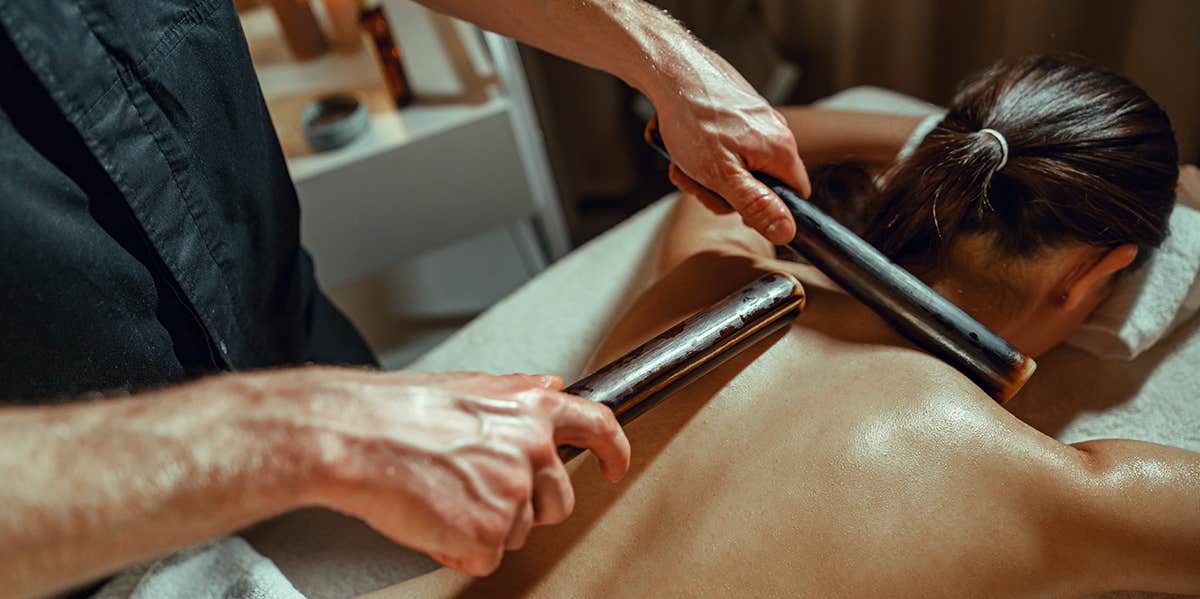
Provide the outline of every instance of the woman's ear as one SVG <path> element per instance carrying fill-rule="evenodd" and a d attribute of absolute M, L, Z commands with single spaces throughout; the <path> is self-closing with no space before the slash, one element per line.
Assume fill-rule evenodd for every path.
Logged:
<path fill-rule="evenodd" d="M 1066 292 L 1063 295 L 1063 307 L 1068 310 L 1072 310 L 1076 308 L 1087 298 L 1100 291 L 1101 287 L 1105 286 L 1112 275 L 1129 266 L 1137 256 L 1138 249 L 1136 245 L 1127 243 L 1116 247 L 1105 253 L 1089 267 L 1083 269 L 1073 281 L 1068 281 Z"/>

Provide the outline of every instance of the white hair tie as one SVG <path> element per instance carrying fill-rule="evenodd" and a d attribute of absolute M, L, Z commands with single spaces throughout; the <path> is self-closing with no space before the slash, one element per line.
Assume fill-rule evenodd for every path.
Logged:
<path fill-rule="evenodd" d="M 1000 163 L 993 172 L 1003 169 L 1007 162 L 1009 154 L 1009 148 L 1006 138 L 997 130 L 989 128 L 984 128 L 979 131 L 993 136 L 1000 144 L 1002 149 L 1002 159 Z"/>

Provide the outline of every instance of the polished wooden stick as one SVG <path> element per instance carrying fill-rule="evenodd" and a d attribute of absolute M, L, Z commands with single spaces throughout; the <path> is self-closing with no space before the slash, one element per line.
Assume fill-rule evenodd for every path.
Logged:
<path fill-rule="evenodd" d="M 760 278 L 706 309 L 690 317 L 568 387 L 565 392 L 602 403 L 612 409 L 623 426 L 681 388 L 768 335 L 786 326 L 803 310 L 805 299 L 803 287 L 792 275 L 774 272 Z M 559 453 L 565 462 L 582 452 L 577 447 L 563 446 Z"/>
<path fill-rule="evenodd" d="M 1017 393 L 1036 369 L 1036 363 L 954 304 L 942 297 L 906 270 L 892 262 L 875 248 L 800 196 L 791 188 L 769 175 L 753 173 L 784 201 L 796 221 L 797 235 L 788 245 L 849 293 L 881 316 L 894 328 L 915 344 L 959 370 L 995 400 L 1003 404 Z M 646 127 L 646 141 L 670 160 L 658 131 L 656 116 Z"/>

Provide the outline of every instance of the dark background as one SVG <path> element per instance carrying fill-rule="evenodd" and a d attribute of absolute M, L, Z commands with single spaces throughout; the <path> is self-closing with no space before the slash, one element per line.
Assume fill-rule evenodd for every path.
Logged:
<path fill-rule="evenodd" d="M 805 103 L 855 85 L 877 85 L 944 105 L 961 78 L 1001 58 L 1037 53 L 1075 53 L 1125 74 L 1141 85 L 1167 109 L 1175 126 L 1184 162 L 1197 163 L 1200 143 L 1200 0 L 662 0 L 657 2 L 739 69 L 764 95 L 776 103 Z M 638 109 L 635 92 L 614 78 L 525 47 L 526 68 L 535 94 L 569 225 L 576 243 L 593 237 L 670 190 L 663 164 L 640 141 L 645 105 Z"/>

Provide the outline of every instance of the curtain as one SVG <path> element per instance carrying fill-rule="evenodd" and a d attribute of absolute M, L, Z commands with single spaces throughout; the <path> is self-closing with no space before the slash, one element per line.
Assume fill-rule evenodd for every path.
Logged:
<path fill-rule="evenodd" d="M 783 60 L 796 66 L 801 74 L 789 100 L 804 103 L 855 85 L 877 85 L 944 105 L 963 77 L 997 60 L 1035 53 L 1074 53 L 1122 73 L 1142 86 L 1167 109 L 1174 125 L 1184 163 L 1200 161 L 1200 0 L 833 0 L 659 0 L 659 4 L 687 25 L 695 34 L 720 52 L 756 86 L 765 86 L 773 68 Z M 638 120 L 631 109 L 633 93 L 611 77 L 535 52 L 526 54 L 569 220 L 576 221 L 580 204 L 600 198 L 613 202 L 651 187 L 647 180 L 663 176 L 641 144 Z"/>
<path fill-rule="evenodd" d="M 1200 157 L 1200 2 L 1193 0 L 875 0 L 763 0 L 762 13 L 783 54 L 806 70 L 797 98 L 807 101 L 853 85 L 877 85 L 940 103 L 947 102 L 960 78 L 1001 58 L 1013 58 L 1033 53 L 1077 54 L 1122 73 L 1140 85 L 1167 109 L 1177 133 L 1183 160 L 1195 163 Z"/>

